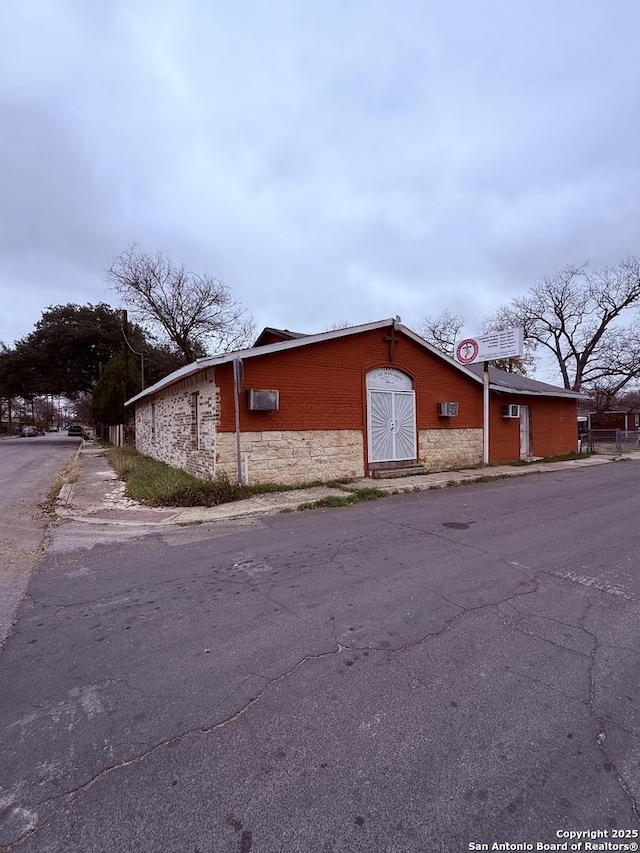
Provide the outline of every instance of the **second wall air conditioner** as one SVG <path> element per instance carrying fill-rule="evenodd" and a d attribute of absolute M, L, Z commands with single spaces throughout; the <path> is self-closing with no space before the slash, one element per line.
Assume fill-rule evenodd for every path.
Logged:
<path fill-rule="evenodd" d="M 502 406 L 502 418 L 520 418 L 520 406 L 516 404 L 510 404 Z"/>
<path fill-rule="evenodd" d="M 437 407 L 437 412 L 438 416 L 443 417 L 454 417 L 458 416 L 458 402 L 438 402 Z"/>

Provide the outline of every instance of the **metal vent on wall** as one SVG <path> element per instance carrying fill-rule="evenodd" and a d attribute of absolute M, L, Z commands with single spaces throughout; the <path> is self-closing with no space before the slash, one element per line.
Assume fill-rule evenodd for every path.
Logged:
<path fill-rule="evenodd" d="M 246 394 L 246 401 L 247 409 L 254 411 L 275 411 L 279 409 L 279 390 L 269 390 L 247 389 Z"/>

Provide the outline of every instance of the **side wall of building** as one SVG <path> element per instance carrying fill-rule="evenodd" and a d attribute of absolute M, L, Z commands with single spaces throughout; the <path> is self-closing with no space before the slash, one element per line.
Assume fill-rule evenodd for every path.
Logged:
<path fill-rule="evenodd" d="M 531 456 L 542 457 L 567 454 L 576 451 L 578 446 L 577 421 L 577 400 L 570 399 L 536 396 L 494 394 L 492 398 L 490 421 L 490 458 L 492 462 L 508 462 L 520 459 L 520 419 L 502 418 L 502 406 L 509 404 L 525 405 L 529 407 L 529 436 Z"/>
<path fill-rule="evenodd" d="M 140 452 L 201 477 L 214 476 L 216 472 L 216 439 L 219 414 L 219 399 L 213 369 L 209 368 L 162 390 L 149 399 L 144 400 L 136 405 L 136 447 Z"/>

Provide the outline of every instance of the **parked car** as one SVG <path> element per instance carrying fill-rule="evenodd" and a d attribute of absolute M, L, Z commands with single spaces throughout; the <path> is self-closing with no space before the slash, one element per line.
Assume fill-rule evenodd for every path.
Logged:
<path fill-rule="evenodd" d="M 88 436 L 86 432 L 81 424 L 71 424 L 68 429 L 68 436 L 73 436 L 85 438 Z"/>
<path fill-rule="evenodd" d="M 59 432 L 59 430 L 58 426 L 54 425 L 52 425 L 48 427 L 48 432 Z"/>
<path fill-rule="evenodd" d="M 20 433 L 20 437 L 36 437 L 42 433 L 35 427 L 33 426 L 24 426 Z"/>

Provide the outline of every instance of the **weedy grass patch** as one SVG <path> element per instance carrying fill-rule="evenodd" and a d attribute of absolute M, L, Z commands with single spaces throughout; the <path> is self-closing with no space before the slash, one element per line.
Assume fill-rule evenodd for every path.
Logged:
<path fill-rule="evenodd" d="M 576 451 L 565 454 L 534 459 L 533 463 L 528 460 L 520 460 L 504 463 L 489 463 L 492 465 L 500 465 L 504 464 L 513 467 L 524 467 L 538 463 L 548 463 L 579 460 L 586 459 L 596 454 L 592 451 Z"/>
<path fill-rule="evenodd" d="M 318 481 L 290 486 L 272 483 L 264 483 L 253 485 L 240 485 L 231 481 L 226 474 L 220 474 L 215 477 L 201 479 L 183 470 L 151 458 L 130 447 L 110 447 L 106 452 L 106 456 L 118 477 L 125 482 L 127 497 L 149 506 L 191 507 L 196 506 L 215 506 L 262 494 L 281 492 L 328 484 Z"/>
<path fill-rule="evenodd" d="M 214 478 L 200 479 L 183 470 L 151 458 L 129 447 L 114 447 L 108 449 L 106 455 L 118 477 L 125 482 L 127 497 L 149 506 L 213 506 L 238 500 L 250 496 L 253 492 L 252 487 L 242 486 L 232 483 L 226 475 L 220 475 Z"/>
<path fill-rule="evenodd" d="M 78 481 L 82 468 L 82 462 L 78 454 L 74 452 L 63 464 L 57 473 L 50 487 L 46 497 L 42 505 L 46 511 L 53 511 L 57 500 L 61 490 L 64 485 L 76 483 Z"/>
<path fill-rule="evenodd" d="M 374 488 L 363 488 L 347 492 L 343 495 L 332 495 L 321 498 L 315 501 L 303 503 L 297 508 L 303 510 L 308 509 L 352 506 L 359 503 L 374 500 L 385 497 L 387 493 L 381 490 Z"/>
<path fill-rule="evenodd" d="M 540 460 L 543 463 L 547 463 L 578 460 L 588 458 L 596 454 L 592 451 L 586 451 L 582 452 L 576 451 L 567 454 L 547 457 Z"/>

